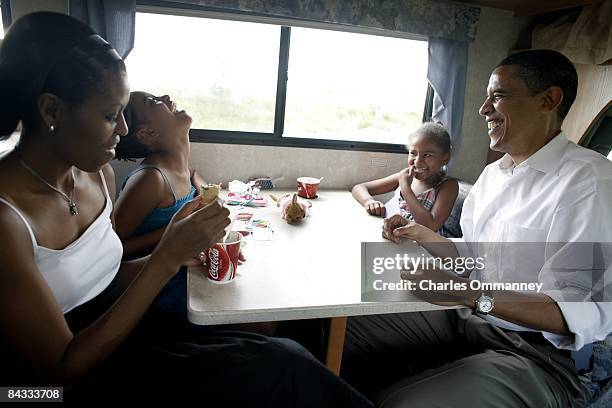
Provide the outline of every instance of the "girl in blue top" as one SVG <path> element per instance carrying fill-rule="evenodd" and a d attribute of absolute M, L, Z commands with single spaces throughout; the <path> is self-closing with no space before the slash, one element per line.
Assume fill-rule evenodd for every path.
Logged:
<path fill-rule="evenodd" d="M 177 110 L 175 102 L 167 95 L 158 97 L 146 92 L 131 92 L 129 102 L 126 107 L 124 113 L 129 131 L 116 147 L 116 158 L 127 160 L 143 159 L 140 165 L 129 174 L 125 180 L 115 208 L 116 231 L 122 241 L 124 250 L 124 258 L 131 259 L 146 255 L 157 245 L 172 217 L 187 202 L 200 192 L 198 187 L 204 182 L 195 171 L 188 166 L 189 149 L 189 129 L 193 119 L 183 110 Z M 186 268 L 182 267 L 160 292 L 155 301 L 155 306 L 163 311 L 182 317 L 186 317 Z"/>
<path fill-rule="evenodd" d="M 189 130 L 192 119 L 184 110 L 178 111 L 174 102 L 166 95 L 160 97 L 144 92 L 132 92 L 125 113 L 129 134 L 121 140 L 116 149 L 116 158 L 128 160 L 143 158 L 140 166 L 130 173 L 124 182 L 115 210 L 117 233 L 123 242 L 124 256 L 133 257 L 149 253 L 157 244 L 170 220 L 183 204 L 198 194 L 198 186 L 203 182 L 197 173 L 188 166 L 189 149 Z"/>

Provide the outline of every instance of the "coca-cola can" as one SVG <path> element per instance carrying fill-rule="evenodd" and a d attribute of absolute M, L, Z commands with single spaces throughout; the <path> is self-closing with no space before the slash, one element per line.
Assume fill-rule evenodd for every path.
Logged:
<path fill-rule="evenodd" d="M 205 256 L 204 263 L 204 271 L 209 280 L 215 283 L 226 283 L 230 282 L 236 277 L 236 273 L 241 246 L 242 239 L 242 235 L 236 231 L 232 231 L 224 242 L 215 243 L 209 250 L 204 251 Z"/>

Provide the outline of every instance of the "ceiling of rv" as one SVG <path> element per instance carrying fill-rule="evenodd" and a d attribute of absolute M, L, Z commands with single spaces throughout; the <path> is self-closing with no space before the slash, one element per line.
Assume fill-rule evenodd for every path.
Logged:
<path fill-rule="evenodd" d="M 533 15 L 551 11 L 560 10 L 573 7 L 586 5 L 600 2 L 604 0 L 518 0 L 467 0 L 461 2 L 470 4 L 510 10 L 517 16 L 524 15 Z"/>

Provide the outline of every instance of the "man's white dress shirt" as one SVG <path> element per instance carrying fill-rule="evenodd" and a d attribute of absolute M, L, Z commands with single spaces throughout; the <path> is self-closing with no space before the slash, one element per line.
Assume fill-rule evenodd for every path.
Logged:
<path fill-rule="evenodd" d="M 455 241 L 460 255 L 475 257 L 482 255 L 481 243 L 520 243 L 514 246 L 505 244 L 499 246 L 500 250 L 491 258 L 491 244 L 485 244 L 488 253 L 487 268 L 481 271 L 474 270 L 469 279 L 510 282 L 514 279 L 524 281 L 526 270 L 533 274 L 532 281 L 544 283 L 544 292 L 558 303 L 573 337 L 544 332 L 544 336 L 558 348 L 578 350 L 585 344 L 605 338 L 612 330 L 612 300 L 609 296 L 612 288 L 612 261 L 610 257 L 612 238 L 612 163 L 599 153 L 577 146 L 561 133 L 525 161 L 516 166 L 508 154 L 486 167 L 464 202 L 461 220 L 463 238 Z M 484 317 L 490 322 L 504 328 L 516 330 L 531 330 L 489 315 Z M 594 286 L 602 296 L 590 301 Z M 527 266 L 539 265 L 535 272 Z M 542 243 L 538 245 L 520 244 L 529 242 Z"/>

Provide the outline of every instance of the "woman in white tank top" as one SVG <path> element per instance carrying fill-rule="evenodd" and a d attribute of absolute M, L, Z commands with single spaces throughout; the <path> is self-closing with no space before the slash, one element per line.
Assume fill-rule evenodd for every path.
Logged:
<path fill-rule="evenodd" d="M 228 223 L 228 211 L 217 203 L 202 207 L 198 198 L 187 203 L 173 218 L 151 257 L 121 265 L 121 245 L 113 229 L 111 213 L 115 182 L 109 162 L 114 157 L 114 147 L 127 130 L 122 112 L 129 94 L 125 65 L 117 53 L 86 25 L 66 15 L 44 12 L 27 15 L 13 23 L 0 49 L 0 140 L 12 133 L 21 120 L 21 137 L 17 149 L 0 159 L 0 358 L 0 385 L 63 385 L 66 401 L 132 399 L 140 401 L 193 399 L 213 405 L 223 401 L 232 406 L 259 403 L 269 406 L 370 406 L 369 402 L 293 342 L 248 334 L 205 330 L 197 335 L 176 323 L 159 320 L 148 309 L 156 295 L 182 264 L 192 262 L 195 255 L 221 238 Z"/>

